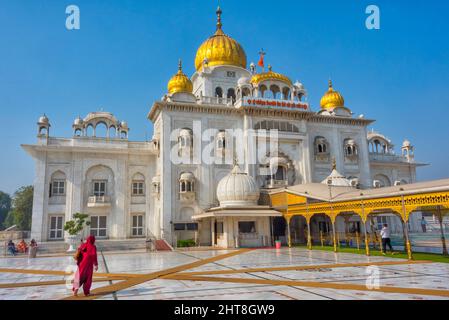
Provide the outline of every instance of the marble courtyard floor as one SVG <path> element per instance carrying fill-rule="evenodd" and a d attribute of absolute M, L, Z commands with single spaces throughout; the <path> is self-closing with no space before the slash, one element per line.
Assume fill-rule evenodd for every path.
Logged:
<path fill-rule="evenodd" d="M 185 299 L 194 300 L 217 299 L 223 300 L 268 299 L 300 300 L 315 299 L 384 299 L 388 300 L 409 299 L 449 299 L 449 264 L 423 261 L 410 261 L 388 257 L 369 257 L 347 253 L 337 253 L 322 251 L 311 251 L 301 248 L 284 248 L 279 250 L 274 249 L 208 250 L 164 252 L 123 252 L 99 254 L 99 269 L 95 276 L 92 297 L 76 299 Z M 45 300 L 72 299 L 70 287 L 70 270 L 75 266 L 72 256 L 53 256 L 34 259 L 20 258 L 0 258 L 0 299 L 26 299 Z M 366 285 L 370 270 L 379 272 L 379 287 L 369 289 Z"/>

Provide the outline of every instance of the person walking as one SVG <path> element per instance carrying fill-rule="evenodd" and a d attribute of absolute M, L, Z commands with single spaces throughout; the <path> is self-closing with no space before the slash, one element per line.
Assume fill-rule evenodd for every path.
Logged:
<path fill-rule="evenodd" d="M 98 270 L 97 254 L 97 250 L 95 244 L 95 236 L 89 236 L 84 244 L 79 247 L 75 256 L 75 258 L 77 261 L 78 268 L 73 282 L 73 289 L 72 289 L 74 296 L 78 295 L 79 288 L 82 286 L 83 290 L 85 296 L 89 296 L 92 283 L 93 272 Z"/>
<path fill-rule="evenodd" d="M 427 227 L 426 229 L 427 223 L 427 222 L 424 216 L 423 216 L 421 220 L 421 222 L 422 232 L 425 233 L 427 232 Z"/>
<path fill-rule="evenodd" d="M 29 258 L 36 258 L 37 252 L 37 248 L 38 246 L 36 241 L 34 240 L 36 239 L 32 239 L 29 246 Z"/>
<path fill-rule="evenodd" d="M 392 254 L 393 254 L 393 248 L 391 244 L 390 231 L 390 230 L 387 224 L 384 224 L 382 229 L 381 229 L 380 233 L 382 240 L 382 254 L 385 255 L 386 255 L 387 250 L 387 246 L 389 247 Z"/>

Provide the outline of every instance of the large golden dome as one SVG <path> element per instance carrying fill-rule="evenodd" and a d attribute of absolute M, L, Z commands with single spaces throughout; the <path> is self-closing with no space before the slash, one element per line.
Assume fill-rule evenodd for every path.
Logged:
<path fill-rule="evenodd" d="M 334 90 L 333 87 L 332 82 L 333 81 L 329 80 L 329 88 L 328 90 L 322 98 L 320 104 L 322 109 L 332 109 L 336 107 L 344 107 L 345 102 L 343 97 L 339 92 Z"/>
<path fill-rule="evenodd" d="M 219 7 L 217 10 L 217 31 L 201 45 L 197 51 L 195 61 L 195 67 L 197 71 L 201 69 L 205 60 L 207 60 L 207 66 L 227 65 L 238 66 L 246 69 L 247 61 L 246 53 L 240 44 L 235 40 L 225 34 L 222 30 L 221 15 L 222 11 Z"/>
<path fill-rule="evenodd" d="M 172 77 L 168 83 L 167 88 L 168 88 L 168 92 L 169 94 L 180 93 L 192 93 L 193 89 L 193 85 L 190 79 L 183 73 L 181 59 L 179 62 L 178 70 L 177 74 Z"/>
<path fill-rule="evenodd" d="M 251 78 L 251 83 L 258 85 L 261 82 L 267 80 L 276 80 L 284 82 L 291 86 L 292 84 L 291 80 L 286 76 L 272 71 L 271 66 L 269 66 L 269 71 L 264 73 L 256 74 Z"/>

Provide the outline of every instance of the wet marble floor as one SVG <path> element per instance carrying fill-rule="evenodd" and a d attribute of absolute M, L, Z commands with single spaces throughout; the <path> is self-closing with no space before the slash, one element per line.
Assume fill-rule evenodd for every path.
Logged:
<path fill-rule="evenodd" d="M 97 299 L 181 299 L 202 300 L 206 299 L 243 300 L 249 299 L 264 300 L 288 299 L 286 300 L 327 299 L 349 300 L 358 299 L 383 299 L 387 300 L 410 299 L 418 300 L 427 299 L 449 299 L 449 264 L 439 263 L 409 263 L 403 260 L 390 257 L 369 257 L 345 253 L 336 253 L 324 251 L 311 251 L 301 248 L 284 248 L 279 250 L 273 249 L 251 250 L 195 267 L 183 268 L 178 272 L 133 286 L 125 287 L 113 295 L 98 296 Z M 34 299 L 40 300 L 61 299 L 71 295 L 70 276 L 62 274 L 61 271 L 69 271 L 75 268 L 73 258 L 69 256 L 33 258 L 0 258 L 0 300 L 11 299 L 17 300 Z M 122 274 L 131 274 L 136 277 L 192 263 L 233 252 L 226 250 L 202 250 L 200 251 L 185 251 L 146 253 L 109 253 L 98 256 L 99 272 L 116 276 Z M 125 280 L 105 279 L 94 283 L 93 289 L 115 284 Z M 209 277 L 204 280 L 181 279 L 193 272 L 196 277 Z M 373 283 L 388 290 L 369 290 L 367 283 L 373 285 Z M 389 288 L 401 288 L 400 292 L 390 292 Z M 299 268 L 312 265 L 311 269 Z M 393 264 L 381 264 L 384 262 L 392 262 Z M 298 271 L 288 267 L 298 267 Z M 339 284 L 339 288 L 335 288 L 334 284 Z"/>

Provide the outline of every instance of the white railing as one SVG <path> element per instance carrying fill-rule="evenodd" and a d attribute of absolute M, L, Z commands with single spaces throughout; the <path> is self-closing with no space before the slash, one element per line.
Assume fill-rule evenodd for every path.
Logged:
<path fill-rule="evenodd" d="M 236 101 L 235 106 L 238 108 L 242 106 L 245 106 L 249 107 L 254 106 L 270 108 L 281 108 L 293 110 L 305 111 L 309 111 L 309 104 L 305 102 L 301 101 L 296 101 L 280 99 L 265 98 L 259 97 L 254 97 L 246 96 Z"/>
<path fill-rule="evenodd" d="M 88 206 L 97 206 L 97 205 L 101 206 L 110 205 L 111 201 L 111 197 L 109 196 L 90 196 L 88 199 Z"/>
<path fill-rule="evenodd" d="M 401 156 L 393 154 L 384 154 L 374 153 L 370 153 L 369 156 L 370 160 L 373 161 L 392 162 L 408 162 L 406 157 Z"/>
<path fill-rule="evenodd" d="M 202 96 L 200 97 L 199 98 L 199 103 L 202 104 L 211 104 L 231 106 L 233 105 L 233 101 L 232 98 L 211 97 L 206 96 Z"/>

